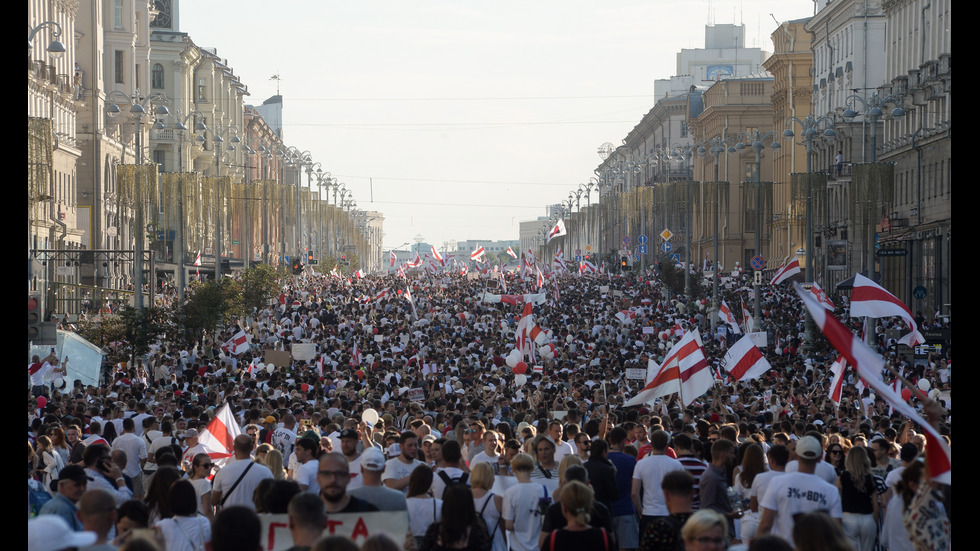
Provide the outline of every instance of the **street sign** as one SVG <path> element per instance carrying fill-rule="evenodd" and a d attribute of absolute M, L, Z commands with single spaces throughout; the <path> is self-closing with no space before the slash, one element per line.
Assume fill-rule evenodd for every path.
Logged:
<path fill-rule="evenodd" d="M 582 256 L 580 255 L 576 255 L 575 257 L 575 261 L 577 262 L 581 262 L 582 260 Z"/>
<path fill-rule="evenodd" d="M 675 263 L 680 262 L 680 258 L 678 253 L 674 253 L 669 255 L 670 260 Z"/>
<path fill-rule="evenodd" d="M 673 235 L 671 231 L 669 229 L 665 229 L 658 235 L 665 241 L 669 241 Z"/>
<path fill-rule="evenodd" d="M 587 245 L 586 247 L 586 251 L 591 251 L 591 245 Z"/>
<path fill-rule="evenodd" d="M 754 270 L 763 270 L 765 267 L 765 261 L 762 256 L 757 255 L 752 258 L 750 262 L 751 266 Z"/>
<path fill-rule="evenodd" d="M 759 286 L 763 285 L 762 276 L 762 271 L 755 271 L 754 274 L 754 285 Z"/>
<path fill-rule="evenodd" d="M 630 242 L 630 238 L 629 236 L 625 236 L 624 235 L 623 240 L 624 245 L 628 245 Z"/>
<path fill-rule="evenodd" d="M 665 241 L 661 246 L 662 251 L 665 253 L 669 253 L 672 249 L 672 247 L 669 241 Z"/>
<path fill-rule="evenodd" d="M 640 259 L 639 255 L 634 255 L 633 257 L 634 261 L 638 262 Z"/>
<path fill-rule="evenodd" d="M 925 299 L 927 295 L 927 290 L 924 286 L 916 286 L 913 290 L 913 297 L 919 300 Z"/>
<path fill-rule="evenodd" d="M 638 238 L 638 243 L 642 244 L 646 244 L 648 242 L 648 238 L 645 234 L 641 234 Z"/>
<path fill-rule="evenodd" d="M 640 244 L 642 245 L 638 245 L 637 252 L 640 254 L 647 254 L 648 250 L 646 245 Z"/>

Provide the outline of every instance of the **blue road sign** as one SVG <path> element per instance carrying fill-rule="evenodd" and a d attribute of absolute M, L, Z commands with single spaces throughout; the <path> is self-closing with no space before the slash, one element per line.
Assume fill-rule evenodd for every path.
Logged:
<path fill-rule="evenodd" d="M 582 260 L 582 256 L 580 255 L 576 255 L 575 257 L 575 261 L 577 262 L 581 262 Z"/>
<path fill-rule="evenodd" d="M 638 246 L 638 253 L 641 254 L 647 254 L 648 250 L 647 245 L 642 244 Z"/>
<path fill-rule="evenodd" d="M 669 257 L 672 262 L 680 262 L 680 259 L 679 254 L 675 253 L 673 255 L 672 253 Z"/>
<path fill-rule="evenodd" d="M 665 253 L 669 253 L 672 249 L 670 242 L 664 242 L 661 246 L 663 252 Z"/>
<path fill-rule="evenodd" d="M 751 267 L 755 270 L 763 270 L 765 267 L 765 261 L 762 256 L 757 255 L 751 258 Z"/>
<path fill-rule="evenodd" d="M 645 234 L 641 234 L 638 238 L 638 243 L 642 244 L 646 244 L 648 242 L 648 238 Z"/>

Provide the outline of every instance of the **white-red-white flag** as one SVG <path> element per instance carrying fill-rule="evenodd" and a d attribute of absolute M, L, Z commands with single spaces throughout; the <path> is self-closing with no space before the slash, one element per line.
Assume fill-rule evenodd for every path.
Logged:
<path fill-rule="evenodd" d="M 249 350 L 248 334 L 244 330 L 240 330 L 221 347 L 228 353 L 232 355 L 238 355 Z"/>
<path fill-rule="evenodd" d="M 525 262 L 526 262 L 530 265 L 534 265 L 536 262 L 536 258 L 534 254 L 532 249 L 529 248 L 525 257 Z"/>
<path fill-rule="evenodd" d="M 478 246 L 471 252 L 470 259 L 473 261 L 481 261 L 485 254 L 485 250 L 482 246 Z"/>
<path fill-rule="evenodd" d="M 361 355 L 357 344 L 357 340 L 355 338 L 353 345 L 351 353 L 351 365 L 355 367 L 360 365 L 361 361 Z"/>
<path fill-rule="evenodd" d="M 499 279 L 501 287 L 505 295 L 508 292 L 507 289 L 506 279 L 503 272 L 501 271 L 502 272 L 498 272 Z"/>
<path fill-rule="evenodd" d="M 362 269 L 360 269 L 356 271 L 354 275 L 358 278 L 360 279 L 365 277 L 366 274 L 365 273 Z"/>
<path fill-rule="evenodd" d="M 521 319 L 520 319 L 516 328 L 516 342 L 517 348 L 521 353 L 523 358 L 534 358 L 534 345 L 532 331 L 535 327 L 533 316 L 533 307 L 531 302 L 525 302 Z"/>
<path fill-rule="evenodd" d="M 545 282 L 545 280 L 544 276 L 539 268 L 536 268 L 537 284 L 538 289 L 540 290 L 543 286 Z"/>
<path fill-rule="evenodd" d="M 199 442 L 205 449 L 212 461 L 226 459 L 234 454 L 234 438 L 242 433 L 240 427 L 231 410 L 230 406 L 226 402 L 202 432 L 199 437 Z"/>
<path fill-rule="evenodd" d="M 815 281 L 811 286 L 810 291 L 818 300 L 823 306 L 825 308 L 832 312 L 835 310 L 835 306 L 826 293 Z"/>
<path fill-rule="evenodd" d="M 555 226 L 549 231 L 546 242 L 549 243 L 553 239 L 567 234 L 566 228 L 562 219 L 558 219 Z"/>
<path fill-rule="evenodd" d="M 508 247 L 507 252 L 507 254 L 514 258 L 514 259 L 518 259 L 518 256 L 516 252 L 515 253 L 511 247 Z"/>
<path fill-rule="evenodd" d="M 202 264 L 202 256 L 200 251 L 198 251 L 195 258 L 193 265 L 196 266 L 201 266 Z"/>
<path fill-rule="evenodd" d="M 417 250 L 416 250 L 414 259 L 410 262 L 406 262 L 406 266 L 410 268 L 417 267 L 418 267 L 422 264 L 422 260 Z"/>
<path fill-rule="evenodd" d="M 407 276 L 402 266 L 399 266 L 396 272 L 398 276 L 404 279 L 407 279 Z"/>
<path fill-rule="evenodd" d="M 714 378 L 704 353 L 703 344 L 699 332 L 696 328 L 694 331 L 686 333 L 682 339 L 672 348 L 665 359 L 664 364 L 670 366 L 672 361 L 677 363 L 681 381 L 681 400 L 685 407 L 693 403 L 695 399 L 706 393 L 714 383 Z"/>
<path fill-rule="evenodd" d="M 635 320 L 636 316 L 636 312 L 631 310 L 623 310 L 616 313 L 616 317 L 621 323 L 628 324 L 632 324 Z"/>
<path fill-rule="evenodd" d="M 387 296 L 389 292 L 389 288 L 385 288 L 385 289 L 375 295 L 374 299 L 375 303 L 383 299 Z"/>
<path fill-rule="evenodd" d="M 908 306 L 886 290 L 861 274 L 855 275 L 851 299 L 850 313 L 851 317 L 862 317 L 877 318 L 897 316 L 903 318 L 909 325 L 911 331 L 897 342 L 911 346 L 925 342 L 924 338 L 919 332 L 914 318 Z"/>
<path fill-rule="evenodd" d="M 842 397 L 842 391 L 845 375 L 847 362 L 843 357 L 839 357 L 832 365 L 830 369 L 834 376 L 831 382 L 830 389 L 828 394 L 830 399 L 836 404 L 839 405 Z"/>
<path fill-rule="evenodd" d="M 741 334 L 741 331 L 735 318 L 732 312 L 725 301 L 723 300 L 719 308 L 719 316 L 722 321 L 731 328 L 734 334 Z"/>
<path fill-rule="evenodd" d="M 742 309 L 743 327 L 746 333 L 752 332 L 753 324 L 754 321 L 749 311 L 745 305 L 744 300 L 742 303 Z"/>
<path fill-rule="evenodd" d="M 657 398 L 680 392 L 680 374 L 675 361 L 669 364 L 666 360 L 663 365 L 658 365 L 652 358 L 648 362 L 646 385 L 639 391 L 637 395 L 627 402 L 624 407 L 653 403 Z"/>
<path fill-rule="evenodd" d="M 433 258 L 437 261 L 442 265 L 445 266 L 445 260 L 442 255 L 441 256 L 434 245 L 431 248 Z"/>
<path fill-rule="evenodd" d="M 390 266 L 393 267 L 395 266 L 397 259 L 396 254 L 394 250 L 390 251 Z"/>
<path fill-rule="evenodd" d="M 922 427 L 927 441 L 926 452 L 929 470 L 933 481 L 951 485 L 951 453 L 938 431 L 901 397 L 900 393 L 882 380 L 881 374 L 884 361 L 821 305 L 809 292 L 797 285 L 796 290 L 814 321 L 837 351 L 853 366 L 860 377 L 881 397 L 893 408 Z"/>
<path fill-rule="evenodd" d="M 770 282 L 770 285 L 776 285 L 801 272 L 800 265 L 798 258 L 779 268 Z"/>
<path fill-rule="evenodd" d="M 724 357 L 723 364 L 726 371 L 730 374 L 732 378 L 739 381 L 757 379 L 772 367 L 760 351 L 746 334 L 731 347 Z"/>

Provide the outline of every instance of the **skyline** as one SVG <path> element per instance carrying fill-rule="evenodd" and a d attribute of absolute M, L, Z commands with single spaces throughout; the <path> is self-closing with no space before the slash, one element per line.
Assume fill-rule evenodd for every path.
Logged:
<path fill-rule="evenodd" d="M 306 16 L 294 21 L 295 10 L 269 11 L 266 4 L 250 0 L 242 2 L 193 2 L 180 5 L 179 26 L 198 46 L 215 48 L 250 90 L 245 102 L 256 106 L 282 89 L 284 142 L 306 151 L 353 192 L 358 208 L 384 213 L 384 249 L 398 247 L 418 234 L 437 247 L 450 240 L 519 238 L 519 222 L 546 215 L 546 205 L 557 203 L 590 177 L 601 159 L 595 150 L 604 142 L 618 144 L 654 104 L 653 83 L 676 73 L 676 55 L 681 48 L 703 48 L 705 24 L 745 23 L 745 46 L 773 50 L 769 36 L 779 22 L 811 16 L 813 2 L 742 1 L 656 2 L 627 1 L 598 6 L 579 1 L 521 4 L 511 1 L 495 2 L 492 8 L 438 1 L 412 5 L 386 0 L 363 5 L 298 4 Z M 254 27 L 254 13 L 262 13 L 262 30 Z M 663 13 L 695 15 L 667 19 Z M 281 49 L 269 45 L 285 40 Z"/>

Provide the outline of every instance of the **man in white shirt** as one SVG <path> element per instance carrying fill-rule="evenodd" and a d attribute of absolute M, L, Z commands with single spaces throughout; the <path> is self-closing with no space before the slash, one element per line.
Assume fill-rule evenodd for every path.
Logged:
<path fill-rule="evenodd" d="M 410 431 L 404 431 L 400 437 L 400 455 L 387 461 L 384 473 L 382 477 L 383 482 L 387 487 L 401 491 L 407 495 L 409 481 L 412 471 L 417 467 L 425 464 L 417 459 L 418 441 L 417 435 Z"/>
<path fill-rule="evenodd" d="M 297 435 L 295 431 L 296 421 L 295 417 L 291 414 L 287 414 L 283 416 L 283 427 L 276 429 L 271 436 L 271 445 L 282 453 L 283 458 L 287 460 L 293 452 Z"/>
<path fill-rule="evenodd" d="M 123 433 L 113 441 L 112 449 L 122 451 L 127 455 L 126 467 L 122 472 L 133 479 L 133 494 L 135 499 L 141 499 L 144 494 L 144 483 L 142 475 L 142 468 L 148 457 L 147 448 L 145 442 L 135 434 L 135 423 L 133 418 L 124 418 L 123 423 Z"/>
<path fill-rule="evenodd" d="M 241 505 L 253 510 L 255 506 L 252 497 L 255 489 L 262 480 L 273 477 L 271 471 L 266 467 L 251 460 L 250 455 L 252 442 L 246 434 L 239 434 L 234 441 L 234 452 L 235 460 L 224 467 L 214 477 L 212 493 L 212 504 L 218 507 L 229 507 L 235 505 Z"/>
<path fill-rule="evenodd" d="M 435 471 L 431 488 L 433 496 L 437 499 L 442 499 L 443 493 L 448 484 L 454 483 L 470 485 L 469 477 L 467 472 L 460 468 L 460 463 L 462 459 L 461 449 L 458 442 L 450 440 L 445 442 L 442 447 L 442 455 L 446 466 Z"/>
<path fill-rule="evenodd" d="M 295 454 L 298 467 L 296 468 L 293 479 L 299 484 L 300 490 L 318 494 L 320 490 L 319 484 L 317 481 L 317 469 L 318 465 L 317 454 L 319 446 L 319 442 L 306 438 L 302 438 L 296 441 Z"/>
<path fill-rule="evenodd" d="M 636 464 L 633 475 L 631 495 L 635 509 L 641 512 L 640 533 L 644 533 L 646 525 L 657 517 L 667 517 L 669 513 L 661 486 L 664 475 L 674 470 L 685 470 L 682 463 L 666 455 L 669 440 L 669 436 L 665 431 L 657 430 L 651 435 L 651 452 Z"/>
<path fill-rule="evenodd" d="M 835 486 L 826 482 L 814 474 L 816 466 L 822 454 L 822 447 L 820 442 L 812 436 L 807 435 L 800 439 L 796 449 L 799 465 L 799 472 L 782 474 L 772 480 L 765 494 L 759 502 L 762 513 L 756 535 L 757 539 L 772 533 L 788 541 L 791 545 L 795 545 L 792 535 L 795 515 L 819 511 L 824 511 L 839 521 L 842 519 L 842 506 L 839 492 Z"/>

